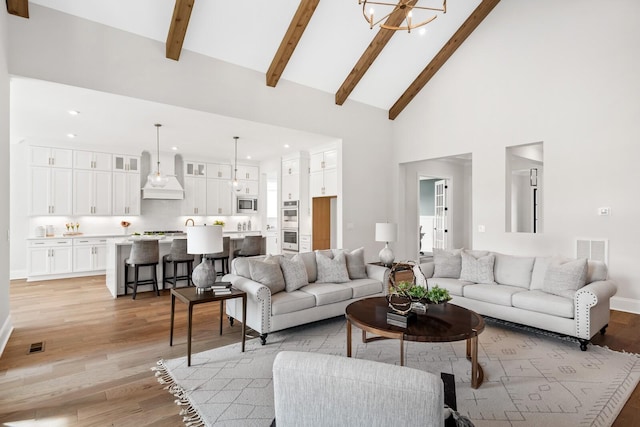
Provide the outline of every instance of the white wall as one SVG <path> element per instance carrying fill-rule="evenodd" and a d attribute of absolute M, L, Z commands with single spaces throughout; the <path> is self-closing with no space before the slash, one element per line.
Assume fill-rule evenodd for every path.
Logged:
<path fill-rule="evenodd" d="M 266 87 L 264 74 L 183 50 L 179 63 L 164 57 L 164 44 L 35 5 L 30 5 L 30 20 L 11 20 L 9 29 L 12 39 L 8 68 L 12 74 L 46 80 L 190 108 L 238 118 L 332 136 L 342 140 L 342 169 L 341 192 L 343 228 L 337 231 L 345 247 L 365 246 L 367 258 L 374 259 L 379 249 L 374 240 L 374 225 L 379 215 L 386 216 L 391 202 L 388 196 L 389 169 L 388 160 L 391 156 L 391 124 L 386 111 L 349 101 L 343 106 L 335 106 L 334 94 L 322 92 L 283 80 L 274 88 Z"/>
<path fill-rule="evenodd" d="M 0 13 L 0 200 L 6 201 L 0 205 L 0 355 L 4 349 L 12 329 L 12 324 L 10 315 L 9 292 L 9 243 L 7 238 L 9 229 L 9 206 L 6 202 L 9 198 L 9 80 L 7 59 L 8 47 L 8 16 L 4 7 Z"/>
<path fill-rule="evenodd" d="M 640 206 L 638 197 L 640 137 L 640 28 L 637 24 L 640 1 L 618 0 L 607 3 L 607 7 L 594 0 L 556 2 L 551 0 L 512 0 L 501 2 L 405 110 L 394 123 L 397 162 L 440 157 L 462 152 L 473 152 L 473 247 L 517 254 L 558 254 L 574 256 L 575 238 L 580 237 L 609 238 L 610 277 L 618 284 L 618 294 L 612 302 L 614 308 L 640 312 L 640 272 L 637 267 Z M 544 234 L 505 233 L 505 147 L 544 140 L 545 195 Z M 611 216 L 597 216 L 597 207 L 611 207 Z M 485 225 L 486 233 L 478 233 L 478 225 Z"/>

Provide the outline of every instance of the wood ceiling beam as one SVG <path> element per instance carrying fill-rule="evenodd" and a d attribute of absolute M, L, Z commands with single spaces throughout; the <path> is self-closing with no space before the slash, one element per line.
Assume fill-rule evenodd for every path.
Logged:
<path fill-rule="evenodd" d="M 25 18 L 29 19 L 28 0 L 6 0 L 7 9 L 8 13 Z"/>
<path fill-rule="evenodd" d="M 180 55 L 194 3 L 194 0 L 176 0 L 170 27 L 166 42 L 166 58 L 175 60 L 179 60 Z"/>
<path fill-rule="evenodd" d="M 276 86 L 297 45 L 303 34 L 320 0 L 301 0 L 297 10 L 277 51 L 267 72 L 266 79 L 268 86 L 272 87 Z"/>
<path fill-rule="evenodd" d="M 368 46 L 335 95 L 335 104 L 342 105 L 367 71 L 382 51 L 396 31 L 380 28 L 372 41 Z M 405 18 L 404 10 L 398 9 L 387 18 L 385 25 L 396 27 L 400 25 Z M 406 4 L 410 4 L 412 6 L 416 4 L 418 0 L 412 0 Z"/>
<path fill-rule="evenodd" d="M 446 62 L 466 39 L 479 25 L 501 0 L 483 0 L 473 12 L 426 67 L 418 76 L 391 108 L 389 111 L 389 119 L 394 120 Z"/>

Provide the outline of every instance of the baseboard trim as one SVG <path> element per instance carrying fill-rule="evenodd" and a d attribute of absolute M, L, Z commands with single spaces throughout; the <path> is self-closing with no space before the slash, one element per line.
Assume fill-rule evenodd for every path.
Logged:
<path fill-rule="evenodd" d="M 621 311 L 637 314 L 640 314 L 640 300 L 622 297 L 613 296 L 610 301 L 610 305 L 611 309 Z"/>
<path fill-rule="evenodd" d="M 0 356 L 1 356 L 8 342 L 10 336 L 13 330 L 12 319 L 10 313 L 5 320 L 0 331 Z"/>
<path fill-rule="evenodd" d="M 22 279 L 26 279 L 27 277 L 27 270 L 11 270 L 9 279 L 12 280 Z"/>

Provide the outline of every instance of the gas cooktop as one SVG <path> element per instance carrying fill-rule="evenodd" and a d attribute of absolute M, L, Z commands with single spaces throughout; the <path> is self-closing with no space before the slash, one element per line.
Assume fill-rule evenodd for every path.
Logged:
<path fill-rule="evenodd" d="M 161 230 L 157 231 L 144 231 L 143 234 L 146 235 L 162 235 L 169 236 L 182 235 L 186 234 L 184 231 L 180 230 Z"/>

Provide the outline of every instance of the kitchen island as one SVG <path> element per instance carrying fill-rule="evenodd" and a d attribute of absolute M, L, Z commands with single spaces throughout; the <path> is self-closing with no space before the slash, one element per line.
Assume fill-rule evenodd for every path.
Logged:
<path fill-rule="evenodd" d="M 106 285 L 114 299 L 125 294 L 124 281 L 124 260 L 129 257 L 133 241 L 129 235 L 125 238 L 113 238 L 107 240 L 106 251 Z M 174 238 L 186 238 L 186 234 L 181 235 L 169 236 L 156 236 L 159 240 L 159 263 L 157 267 L 158 287 L 162 289 L 163 266 L 162 261 L 163 256 L 170 253 L 171 243 Z M 240 247 L 245 236 L 248 235 L 261 235 L 260 231 L 245 231 L 243 232 L 224 232 L 223 236 L 231 238 L 230 243 L 230 262 L 233 257 L 233 250 Z M 139 280 L 151 279 L 151 270 L 146 268 L 140 270 Z M 154 290 L 152 285 L 139 285 L 138 289 L 138 293 Z M 186 266 L 182 264 L 178 266 L 178 275 L 186 275 Z M 198 255 L 194 263 L 194 267 L 200 263 L 200 258 Z M 186 286 L 186 281 L 182 281 L 177 285 L 180 287 Z M 149 236 L 142 236 L 139 238 L 154 238 Z M 263 253 L 265 246 L 263 237 Z M 171 269 L 171 276 L 174 271 Z"/>

